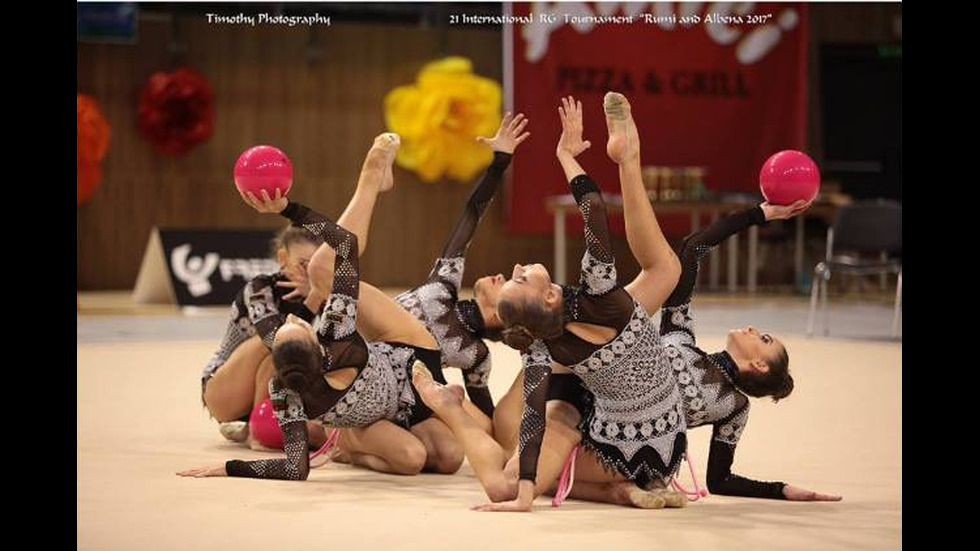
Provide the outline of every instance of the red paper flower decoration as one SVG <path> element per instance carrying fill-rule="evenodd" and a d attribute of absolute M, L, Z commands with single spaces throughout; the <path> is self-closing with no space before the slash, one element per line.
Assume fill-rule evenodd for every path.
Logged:
<path fill-rule="evenodd" d="M 171 73 L 157 72 L 150 76 L 141 93 L 138 115 L 139 130 L 153 145 L 158 152 L 173 155 L 182 155 L 211 136 L 214 125 L 213 91 L 207 80 L 200 74 L 188 68 L 180 68 Z"/>
<path fill-rule="evenodd" d="M 88 200 L 97 188 L 101 180 L 101 162 L 107 152 L 111 134 L 110 126 L 100 110 L 97 102 L 93 97 L 82 94 L 77 94 L 77 206 Z"/>

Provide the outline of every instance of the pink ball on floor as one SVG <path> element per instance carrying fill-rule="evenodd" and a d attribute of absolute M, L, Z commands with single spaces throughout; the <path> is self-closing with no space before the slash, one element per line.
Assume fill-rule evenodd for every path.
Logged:
<path fill-rule="evenodd" d="M 288 193 L 292 185 L 293 169 L 290 159 L 280 149 L 266 145 L 259 145 L 248 149 L 239 156 L 234 168 L 234 178 L 236 186 L 241 192 L 252 192 L 260 201 L 262 197 L 260 191 L 264 189 L 269 194 L 270 198 L 275 198 L 276 190 L 279 189 L 283 197 Z"/>
<path fill-rule="evenodd" d="M 807 154 L 793 150 L 785 150 L 776 153 L 767 159 L 761 169 L 759 178 L 761 191 L 768 202 L 774 205 L 789 205 L 798 200 L 810 201 L 815 198 L 819 190 L 820 182 L 820 172 L 815 162 Z"/>
<path fill-rule="evenodd" d="M 282 432 L 277 422 L 272 404 L 270 399 L 267 398 L 254 407 L 250 415 L 249 426 L 251 435 L 256 441 L 264 446 L 271 448 L 282 449 L 284 445 Z"/>

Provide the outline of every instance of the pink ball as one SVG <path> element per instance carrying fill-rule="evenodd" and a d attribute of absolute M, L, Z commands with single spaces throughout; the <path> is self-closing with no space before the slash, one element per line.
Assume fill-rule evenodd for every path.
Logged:
<path fill-rule="evenodd" d="M 260 191 L 264 189 L 269 194 L 270 198 L 275 198 L 276 190 L 280 190 L 283 197 L 287 194 L 292 185 L 293 171 L 291 160 L 280 150 L 272 146 L 264 145 L 259 145 L 248 149 L 239 156 L 234 168 L 234 178 L 236 186 L 240 192 L 252 192 L 260 201 L 262 197 Z"/>
<path fill-rule="evenodd" d="M 807 154 L 793 150 L 784 150 L 774 154 L 765 161 L 760 172 L 759 180 L 762 193 L 768 202 L 774 205 L 789 205 L 798 200 L 810 201 L 815 198 L 818 193 L 821 179 L 819 170 L 815 162 Z"/>
<path fill-rule="evenodd" d="M 267 398 L 254 407 L 250 415 L 249 427 L 252 437 L 262 445 L 270 448 L 283 449 L 284 444 L 281 430 L 276 419 L 273 407 L 270 399 Z"/>

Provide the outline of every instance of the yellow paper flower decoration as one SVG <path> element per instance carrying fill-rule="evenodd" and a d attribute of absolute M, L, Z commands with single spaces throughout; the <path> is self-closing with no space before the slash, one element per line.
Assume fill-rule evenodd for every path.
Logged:
<path fill-rule="evenodd" d="M 492 162 L 492 149 L 475 141 L 476 136 L 493 136 L 500 122 L 502 93 L 500 83 L 473 73 L 471 60 L 461 57 L 448 57 L 427 64 L 420 70 L 415 85 L 401 86 L 388 93 L 384 100 L 386 124 L 389 130 L 402 136 L 402 144 L 396 159 L 399 165 L 416 173 L 424 182 L 433 182 L 445 175 L 459 181 L 469 182 L 483 169 Z"/>

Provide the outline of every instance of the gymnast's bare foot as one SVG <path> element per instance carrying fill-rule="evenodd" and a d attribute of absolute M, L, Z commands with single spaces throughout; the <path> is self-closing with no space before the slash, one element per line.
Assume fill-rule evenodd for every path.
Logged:
<path fill-rule="evenodd" d="M 232 421 L 219 424 L 219 433 L 228 440 L 233 442 L 244 443 L 249 435 L 249 423 L 242 421 Z"/>
<path fill-rule="evenodd" d="M 380 160 L 383 164 L 385 172 L 380 189 L 383 192 L 390 189 L 394 186 L 392 167 L 401 142 L 399 134 L 389 132 L 381 134 L 375 138 L 372 150 L 377 150 L 381 152 Z"/>
<path fill-rule="evenodd" d="M 661 489 L 663 490 L 653 490 L 649 493 L 658 493 L 665 501 L 666 507 L 671 508 L 682 508 L 687 506 L 688 498 L 684 494 L 673 490 Z"/>
<path fill-rule="evenodd" d="M 413 383 L 425 404 L 438 414 L 448 408 L 454 407 L 462 407 L 463 389 L 457 385 L 446 386 L 435 382 L 431 374 L 422 362 L 416 361 L 413 367 Z"/>
<path fill-rule="evenodd" d="M 638 133 L 631 112 L 631 106 L 624 95 L 614 92 L 608 92 L 605 96 L 603 105 L 606 118 L 609 137 L 607 144 L 607 155 L 618 164 L 622 164 L 627 161 L 638 159 L 639 155 L 639 144 Z"/>
<path fill-rule="evenodd" d="M 611 484 L 611 494 L 615 503 L 645 509 L 660 509 L 666 507 L 666 501 L 663 495 L 656 491 L 652 492 L 643 490 L 630 481 L 620 481 Z"/>

